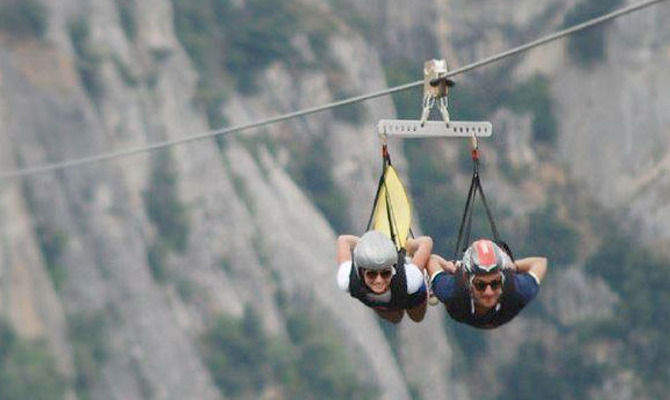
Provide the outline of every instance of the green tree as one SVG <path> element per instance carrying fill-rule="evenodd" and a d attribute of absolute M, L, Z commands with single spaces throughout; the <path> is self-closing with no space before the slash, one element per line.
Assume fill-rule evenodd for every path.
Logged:
<path fill-rule="evenodd" d="M 33 400 L 64 399 L 65 386 L 64 381 L 56 369 L 55 363 L 44 343 L 24 340 L 17 336 L 5 320 L 0 320 L 0 399 L 7 400 L 22 400 L 29 399 Z"/>
<path fill-rule="evenodd" d="M 68 27 L 68 31 L 77 59 L 77 68 L 83 85 L 90 97 L 95 100 L 99 99 L 102 94 L 104 89 L 100 73 L 100 69 L 102 62 L 102 58 L 90 43 L 90 27 L 87 20 L 83 18 L 79 18 L 69 22 Z"/>
<path fill-rule="evenodd" d="M 144 195 L 144 204 L 148 217 L 157 229 L 158 236 L 148 249 L 147 259 L 153 275 L 157 281 L 162 282 L 167 278 L 164 264 L 167 253 L 171 251 L 181 252 L 186 249 L 189 231 L 187 210 L 179 200 L 175 166 L 169 151 L 160 151 L 153 160 L 150 184 Z"/>
<path fill-rule="evenodd" d="M 302 308 L 288 310 L 286 327 L 291 341 L 270 337 L 264 332 L 259 318 L 251 308 L 247 308 L 243 317 L 239 319 L 222 316 L 218 319 L 213 328 L 204 335 L 201 342 L 201 351 L 216 383 L 229 398 L 253 398 L 270 386 L 278 387 L 287 398 L 314 399 L 371 399 L 375 397 L 371 388 L 360 383 L 356 376 L 340 340 L 329 328 L 330 324 Z"/>
<path fill-rule="evenodd" d="M 584 67 L 590 67 L 606 58 L 606 27 L 594 27 L 585 31 L 579 32 L 571 36 L 568 40 L 568 53 L 575 62 Z M 623 4 L 623 0 L 584 0 L 574 6 L 565 16 L 563 26 L 567 28 L 590 19 L 603 15 L 615 9 Z"/>
<path fill-rule="evenodd" d="M 47 30 L 48 20 L 48 13 L 46 8 L 39 0 L 9 0 L 4 2 L 0 7 L 0 31 L 4 31 L 19 37 L 33 37 L 42 38 Z"/>
<path fill-rule="evenodd" d="M 536 75 L 512 89 L 505 104 L 517 112 L 529 112 L 533 118 L 532 126 L 533 134 L 533 138 L 543 143 L 552 144 L 557 136 L 558 123 L 553 111 L 553 101 L 550 94 L 549 80 L 544 75 Z"/>

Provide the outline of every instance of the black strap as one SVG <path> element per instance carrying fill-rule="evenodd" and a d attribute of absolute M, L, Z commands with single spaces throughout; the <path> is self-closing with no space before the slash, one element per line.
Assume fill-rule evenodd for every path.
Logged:
<path fill-rule="evenodd" d="M 481 182 L 479 174 L 479 160 L 477 150 L 473 150 L 473 173 L 465 207 L 458 232 L 458 236 L 454 253 L 454 258 L 458 259 L 462 253 L 466 250 L 470 242 L 472 226 L 472 220 L 474 205 L 478 192 L 481 198 L 481 202 L 484 207 L 493 236 L 495 242 L 499 245 L 513 258 L 507 244 L 500 237 L 491 211 L 488 205 Z"/>
<path fill-rule="evenodd" d="M 396 272 L 396 276 L 392 279 L 391 284 L 391 289 L 393 297 L 392 301 L 396 302 L 400 305 L 404 306 L 407 296 L 407 283 L 405 266 L 405 262 L 406 250 L 402 248 L 398 253 L 397 261 L 395 266 Z"/>
<path fill-rule="evenodd" d="M 366 231 L 370 230 L 375 211 L 375 207 L 379 198 L 382 188 L 386 188 L 385 193 L 385 198 L 387 217 L 389 224 L 391 239 L 398 249 L 400 248 L 397 236 L 397 226 L 395 222 L 396 220 L 392 208 L 389 191 L 385 186 L 385 177 L 387 168 L 392 166 L 389 152 L 385 143 L 382 147 L 382 173 L 380 177 L 377 190 L 373 204 L 372 210 L 366 227 Z"/>
<path fill-rule="evenodd" d="M 401 248 L 399 245 L 398 230 L 395 215 L 393 210 L 389 192 L 388 188 L 386 188 L 385 193 L 385 199 L 386 205 L 387 217 L 389 224 L 390 233 L 392 242 L 395 244 L 397 249 Z"/>
<path fill-rule="evenodd" d="M 379 179 L 378 186 L 373 203 L 373 205 L 368 221 L 365 231 L 369 231 L 371 226 L 374 215 L 375 210 L 375 206 L 379 198 L 380 193 L 384 183 L 385 174 L 387 162 L 390 166 L 390 157 L 386 151 L 383 151 L 383 156 L 382 173 Z"/>
<path fill-rule="evenodd" d="M 360 275 L 358 267 L 355 265 L 354 258 L 353 249 L 351 249 L 351 267 L 349 279 L 349 292 L 351 296 L 363 300 L 364 296 L 367 291 L 363 283 L 363 279 Z"/>

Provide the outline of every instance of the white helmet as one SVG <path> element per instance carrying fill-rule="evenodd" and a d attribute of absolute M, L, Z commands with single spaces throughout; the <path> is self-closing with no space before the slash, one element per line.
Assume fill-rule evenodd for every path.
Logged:
<path fill-rule="evenodd" d="M 372 230 L 365 233 L 360 239 L 353 252 L 353 260 L 356 266 L 360 268 L 376 270 L 380 270 L 396 264 L 398 256 L 396 248 L 392 241 L 383 232 Z"/>

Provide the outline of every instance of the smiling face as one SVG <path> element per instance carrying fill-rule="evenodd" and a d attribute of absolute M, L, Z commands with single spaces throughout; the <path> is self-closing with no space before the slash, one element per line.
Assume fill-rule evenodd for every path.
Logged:
<path fill-rule="evenodd" d="M 370 289 L 373 293 L 378 294 L 382 294 L 389 290 L 392 276 L 393 272 L 391 266 L 380 270 L 365 269 L 361 268 L 361 273 L 364 279 L 365 283 Z"/>
<path fill-rule="evenodd" d="M 499 271 L 491 274 L 478 275 L 473 278 L 470 286 L 472 297 L 478 312 L 486 312 L 497 304 L 502 294 L 502 275 Z"/>

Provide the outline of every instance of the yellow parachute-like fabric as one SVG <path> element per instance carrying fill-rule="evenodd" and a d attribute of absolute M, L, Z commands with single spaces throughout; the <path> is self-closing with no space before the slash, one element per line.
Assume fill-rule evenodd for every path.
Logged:
<path fill-rule="evenodd" d="M 384 172 L 379 186 L 373 210 L 371 228 L 385 233 L 394 240 L 397 248 L 405 248 L 406 242 L 410 234 L 411 224 L 411 204 L 404 187 L 394 168 L 388 162 L 384 168 Z"/>

